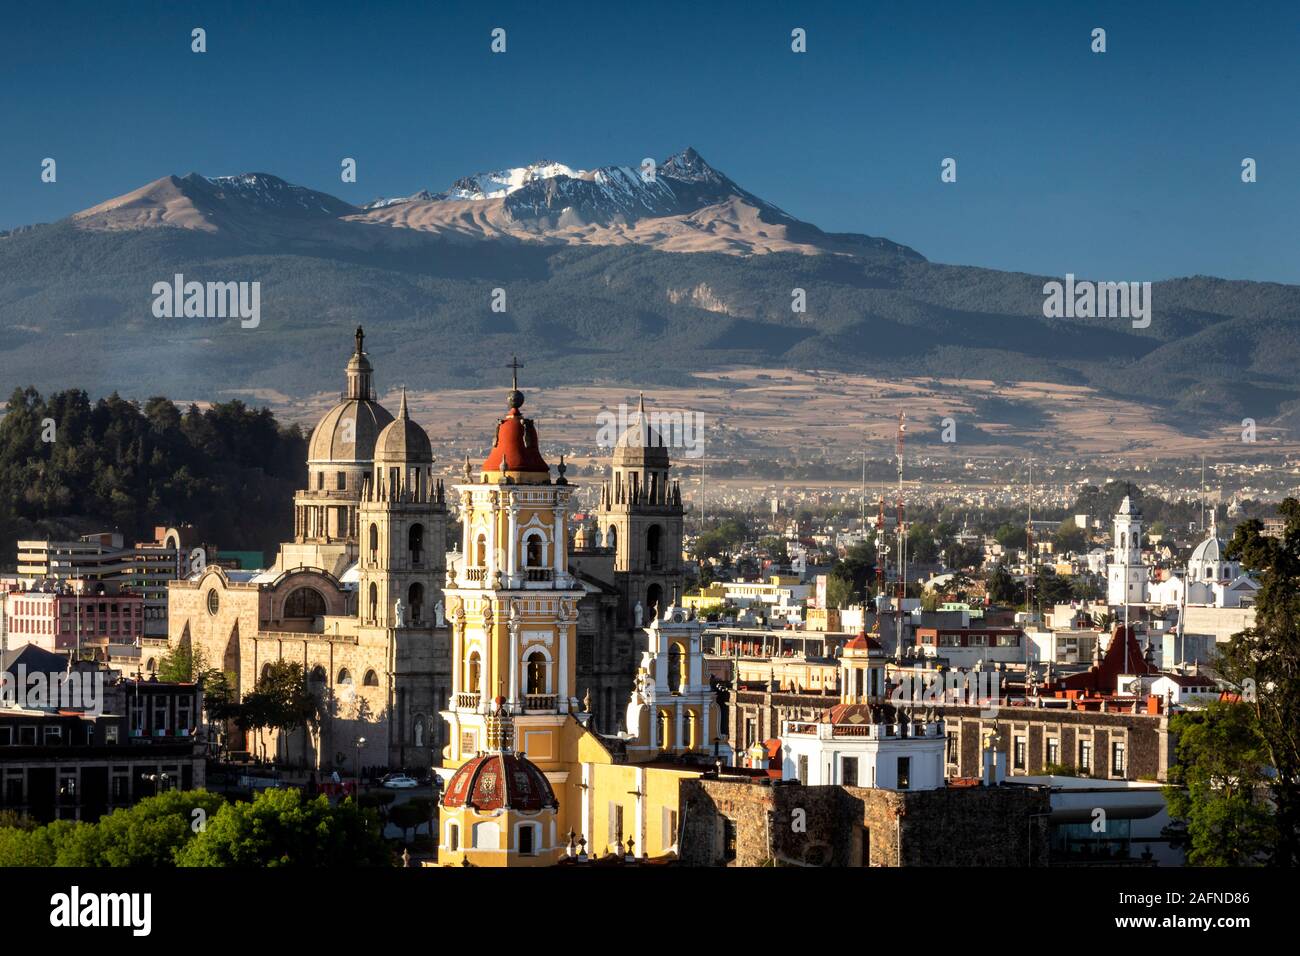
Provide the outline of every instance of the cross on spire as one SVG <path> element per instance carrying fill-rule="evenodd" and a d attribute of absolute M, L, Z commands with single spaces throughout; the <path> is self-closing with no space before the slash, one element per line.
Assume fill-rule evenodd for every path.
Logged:
<path fill-rule="evenodd" d="M 517 356 L 512 355 L 512 362 L 505 367 L 512 369 L 512 390 L 518 390 L 517 377 L 517 370 L 524 367 L 522 363 L 518 363 Z"/>

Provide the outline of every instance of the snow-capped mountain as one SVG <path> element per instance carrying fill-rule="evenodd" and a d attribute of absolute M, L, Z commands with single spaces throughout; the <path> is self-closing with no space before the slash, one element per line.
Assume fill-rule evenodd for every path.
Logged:
<path fill-rule="evenodd" d="M 784 251 L 857 255 L 883 253 L 919 258 L 914 251 L 886 240 L 851 234 L 830 235 L 743 189 L 689 147 L 650 168 L 614 165 L 587 170 L 548 160 L 461 177 L 440 193 L 421 190 L 405 197 L 380 198 L 359 206 L 261 172 L 209 178 L 195 173 L 166 177 L 71 217 L 82 228 L 102 231 L 167 227 L 231 233 L 261 245 L 291 239 L 307 243 L 336 242 L 355 247 L 409 246 L 417 237 L 455 241 L 503 240 L 579 245 L 641 245 L 673 252 L 709 251 L 745 255 Z"/>

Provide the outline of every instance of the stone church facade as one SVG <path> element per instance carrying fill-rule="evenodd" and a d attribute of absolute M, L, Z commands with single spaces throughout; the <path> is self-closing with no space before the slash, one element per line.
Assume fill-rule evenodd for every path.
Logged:
<path fill-rule="evenodd" d="M 323 714 L 318 726 L 287 735 L 266 732 L 243 735 L 228 727 L 228 745 L 315 768 L 352 771 L 359 765 L 419 769 L 442 764 L 451 742 L 443 715 L 453 708 L 451 615 L 444 591 L 458 587 L 453 575 L 497 564 L 496 554 L 447 556 L 449 506 L 473 522 L 463 487 L 455 494 L 434 477 L 430 437 L 409 415 L 404 394 L 396 418 L 377 400 L 362 330 L 358 329 L 342 398 L 318 423 L 308 444 L 307 487 L 294 494 L 294 539 L 283 543 L 272 566 L 254 573 L 212 568 L 169 586 L 169 644 L 201 653 L 204 665 L 228 672 L 241 699 L 252 691 L 272 661 L 300 664 Z M 549 561 L 562 560 L 576 598 L 572 697 L 589 701 L 594 730 L 618 733 L 645 643 L 642 625 L 682 590 L 680 492 L 667 478 L 671 462 L 642 412 L 638 422 L 619 443 L 595 528 L 583 528 L 560 549 L 550 545 Z M 567 527 L 567 513 L 552 515 L 552 525 Z"/>

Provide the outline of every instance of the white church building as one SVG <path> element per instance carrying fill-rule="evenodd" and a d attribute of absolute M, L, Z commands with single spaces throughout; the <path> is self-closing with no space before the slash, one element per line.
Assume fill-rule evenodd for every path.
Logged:
<path fill-rule="evenodd" d="M 885 656 L 879 641 L 860 634 L 845 645 L 841 659 L 841 702 L 812 721 L 785 721 L 781 737 L 782 778 L 810 785 L 836 785 L 895 790 L 931 790 L 943 787 L 946 738 L 943 720 L 931 714 L 924 717 L 886 703 Z"/>
<path fill-rule="evenodd" d="M 1112 546 L 1110 560 L 1107 566 L 1108 604 L 1113 607 L 1145 603 L 1148 599 L 1148 571 L 1142 560 L 1141 552 L 1142 532 L 1142 516 L 1132 502 L 1130 497 L 1126 496 L 1114 518 Z"/>

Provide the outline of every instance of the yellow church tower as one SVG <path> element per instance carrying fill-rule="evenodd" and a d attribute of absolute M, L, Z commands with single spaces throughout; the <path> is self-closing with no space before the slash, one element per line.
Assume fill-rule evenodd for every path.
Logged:
<path fill-rule="evenodd" d="M 476 481 L 467 459 L 464 483 L 453 486 L 463 527 L 463 565 L 448 572 L 445 592 L 452 635 L 452 690 L 448 709 L 441 714 L 449 726 L 444 767 L 455 768 L 485 751 L 495 698 L 501 697 L 512 722 L 515 748 L 543 769 L 559 775 L 568 715 L 579 710 L 575 685 L 575 647 L 578 602 L 586 592 L 568 572 L 568 518 L 574 488 L 565 480 L 562 460 L 554 482 L 540 450 L 535 423 L 520 412 L 525 400 L 517 384 L 517 361 L 506 416 L 498 422 L 492 447 Z"/>

